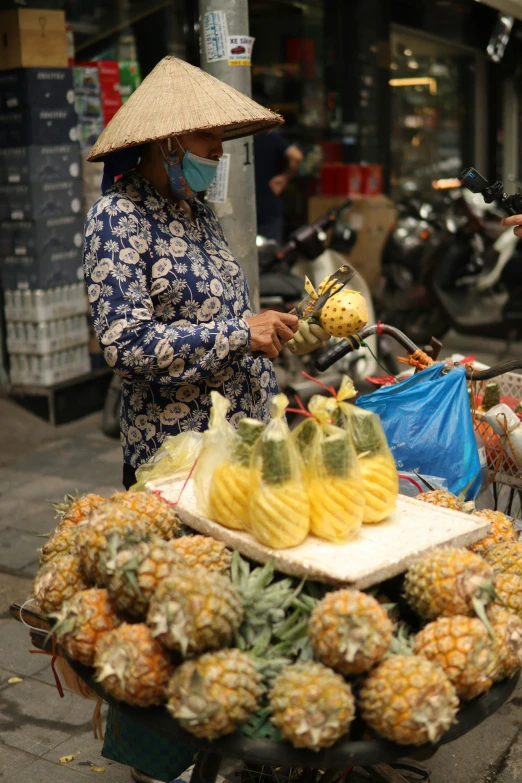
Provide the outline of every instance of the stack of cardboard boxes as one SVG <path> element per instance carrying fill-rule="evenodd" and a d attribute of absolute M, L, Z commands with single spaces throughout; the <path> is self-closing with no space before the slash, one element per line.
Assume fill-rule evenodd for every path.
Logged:
<path fill-rule="evenodd" d="M 4 30 L 8 45 L 0 60 L 0 281 L 6 302 L 23 293 L 29 302 L 51 292 L 55 299 L 64 298 L 71 289 L 83 291 L 82 258 L 83 231 L 81 165 L 72 69 L 67 67 L 64 12 L 20 10 L 0 13 L 0 33 Z M 63 340 L 49 340 L 49 334 L 60 335 L 61 326 L 48 324 L 63 317 L 55 313 L 45 320 L 45 328 L 39 320 L 38 311 L 29 307 L 27 316 L 19 322 L 8 317 L 7 329 L 12 381 L 18 384 L 35 384 L 50 385 L 89 370 L 86 328 L 73 329 L 75 345 L 63 349 Z M 86 304 L 83 296 L 74 298 L 76 311 L 67 315 L 85 318 Z M 46 17 L 47 38 L 40 43 L 38 35 L 42 19 L 34 20 L 34 14 Z"/>

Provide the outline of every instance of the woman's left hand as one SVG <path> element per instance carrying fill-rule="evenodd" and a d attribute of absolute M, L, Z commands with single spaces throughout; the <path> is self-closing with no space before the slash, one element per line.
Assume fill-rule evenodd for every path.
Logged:
<path fill-rule="evenodd" d="M 514 227 L 513 233 L 518 237 L 522 238 L 522 214 L 506 217 L 501 221 L 501 224 L 506 227 Z"/>
<path fill-rule="evenodd" d="M 313 351 L 330 338 L 330 335 L 323 330 L 318 324 L 310 323 L 305 320 L 300 320 L 297 331 L 292 339 L 288 342 L 286 346 L 294 355 L 299 356 L 304 355 Z"/>

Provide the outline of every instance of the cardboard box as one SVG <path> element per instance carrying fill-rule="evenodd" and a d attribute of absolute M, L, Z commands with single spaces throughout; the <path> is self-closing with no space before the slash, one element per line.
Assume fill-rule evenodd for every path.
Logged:
<path fill-rule="evenodd" d="M 329 163 L 321 165 L 320 182 L 320 190 L 322 196 L 331 196 L 340 195 L 344 196 L 359 195 L 363 195 L 363 174 L 361 164 L 356 164 Z"/>
<path fill-rule="evenodd" d="M 39 257 L 28 255 L 20 256 L 14 255 L 0 256 L 0 278 L 4 290 L 15 290 L 19 288 L 32 289 L 45 289 L 77 283 L 83 279 L 82 258 L 82 251 L 76 248 L 65 251 L 58 251 Z"/>
<path fill-rule="evenodd" d="M 94 65 L 89 66 L 76 66 L 72 69 L 73 73 L 74 88 L 76 93 L 86 94 L 85 93 L 100 95 L 100 81 L 98 68 Z"/>
<path fill-rule="evenodd" d="M 69 180 L 52 182 L 0 185 L 0 220 L 25 221 L 39 220 L 62 215 L 81 214 L 83 194 L 82 184 L 79 180 Z"/>
<path fill-rule="evenodd" d="M 34 221 L 15 221 L 9 220 L 0 222 L 0 255 L 29 256 L 34 256 L 39 259 L 45 257 L 50 254 L 73 250 L 81 250 L 83 245 L 84 218 L 80 215 L 66 215 Z"/>
<path fill-rule="evenodd" d="M 75 110 L 66 108 L 50 109 L 37 108 L 10 112 L 0 113 L 0 147 L 27 145 L 46 145 L 67 144 L 78 140 L 77 117 Z"/>
<path fill-rule="evenodd" d="M 80 148 L 83 154 L 84 153 L 88 152 L 94 144 L 104 129 L 104 123 L 102 118 L 97 119 L 81 119 L 78 126 Z"/>
<path fill-rule="evenodd" d="M 139 64 L 135 61 L 120 61 L 119 66 L 119 73 L 120 91 L 123 103 L 125 102 L 141 83 L 141 78 Z"/>
<path fill-rule="evenodd" d="M 79 180 L 81 172 L 81 160 L 79 144 L 66 144 L 64 145 L 36 146 L 28 146 L 5 148 L 0 148 L 0 183 L 7 184 L 46 182 L 67 180 L 71 178 Z"/>
<path fill-rule="evenodd" d="M 73 85 L 72 70 L 68 68 L 26 68 L 7 71 L 0 71 L 0 111 L 13 110 L 24 108 L 70 108 L 74 103 L 75 95 Z"/>
<path fill-rule="evenodd" d="M 3 44 L 0 48 L 0 70 L 33 67 L 67 67 L 68 63 L 65 18 L 64 12 L 44 9 L 20 9 L 0 12 L 0 40 Z"/>
<path fill-rule="evenodd" d="M 396 206 L 390 199 L 383 195 L 378 196 L 354 196 L 351 207 L 342 213 L 341 219 L 346 220 L 357 232 L 357 241 L 352 251 L 346 258 L 348 263 L 359 271 L 374 293 L 378 290 L 381 273 L 381 262 L 383 249 L 390 230 L 396 220 Z M 308 219 L 311 224 L 329 210 L 340 205 L 346 200 L 344 196 L 327 197 L 323 196 L 314 196 L 309 199 L 308 206 Z"/>

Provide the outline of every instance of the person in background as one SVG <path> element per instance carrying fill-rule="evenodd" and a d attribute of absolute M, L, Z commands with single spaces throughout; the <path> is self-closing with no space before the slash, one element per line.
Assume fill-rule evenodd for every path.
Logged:
<path fill-rule="evenodd" d="M 280 246 L 283 241 L 283 201 L 281 196 L 290 180 L 297 172 L 303 158 L 301 150 L 278 133 L 262 133 L 254 137 L 255 181 L 256 190 L 257 230 L 258 234 L 268 239 L 276 240 Z"/>

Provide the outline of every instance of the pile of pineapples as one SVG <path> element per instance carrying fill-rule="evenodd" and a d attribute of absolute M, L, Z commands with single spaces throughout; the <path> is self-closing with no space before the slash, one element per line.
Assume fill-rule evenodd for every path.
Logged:
<path fill-rule="evenodd" d="M 57 641 L 69 657 L 95 669 L 95 678 L 112 698 L 141 707 L 162 704 L 183 728 L 200 738 L 215 739 L 238 730 L 249 736 L 285 739 L 296 747 L 320 750 L 349 735 L 356 714 L 364 721 L 363 737 L 370 731 L 406 746 L 438 742 L 455 720 L 460 701 L 472 699 L 488 690 L 494 682 L 515 674 L 522 664 L 522 547 L 508 517 L 497 517 L 490 536 L 474 547 L 484 555 L 464 549 L 438 548 L 420 557 L 410 567 L 395 605 L 386 595 L 341 589 L 276 573 L 272 564 L 254 566 L 212 538 L 192 534 L 181 526 L 173 508 L 157 495 L 137 492 L 116 494 L 107 501 L 95 494 L 69 500 L 56 530 L 41 550 L 41 567 L 34 581 L 33 595 L 42 612 L 53 619 Z"/>

